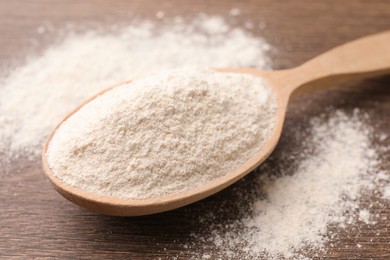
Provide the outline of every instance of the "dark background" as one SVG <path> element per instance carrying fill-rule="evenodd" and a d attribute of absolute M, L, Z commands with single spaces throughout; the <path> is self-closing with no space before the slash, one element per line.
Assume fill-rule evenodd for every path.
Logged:
<path fill-rule="evenodd" d="M 257 24 L 264 21 L 266 27 L 262 30 L 254 28 L 252 33 L 264 36 L 278 51 L 273 53 L 275 68 L 286 68 L 295 66 L 336 45 L 366 35 L 390 29 L 390 1 L 379 0 L 363 1 L 348 0 L 310 1 L 274 1 L 270 0 L 242 1 L 215 0 L 189 1 L 105 1 L 101 0 L 91 1 L 61 0 L 46 1 L 0 0 L 0 64 L 5 64 L 20 58 L 21 50 L 41 51 L 51 40 L 44 35 L 36 42 L 38 27 L 48 22 L 59 28 L 69 21 L 80 23 L 93 22 L 107 23 L 111 19 L 126 20 L 126 14 L 132 12 L 154 19 L 156 11 L 164 11 L 167 16 L 181 15 L 186 16 L 202 11 L 227 17 L 231 8 L 238 8 L 242 11 L 238 19 L 242 24 L 247 20 Z M 233 189 L 243 188 L 250 184 L 253 177 L 249 176 L 242 182 L 208 199 L 181 209 L 153 216 L 132 218 L 109 217 L 89 212 L 70 203 L 54 191 L 36 164 L 21 159 L 12 166 L 13 172 L 7 174 L 0 168 L 0 257 L 41 258 L 107 258 L 150 259 L 159 257 L 170 259 L 177 255 L 179 259 L 187 259 L 195 249 L 206 253 L 217 249 L 208 246 L 194 245 L 192 250 L 184 248 L 182 244 L 193 241 L 189 234 L 194 231 L 203 232 L 197 222 L 197 218 L 223 204 L 227 209 L 234 198 Z M 284 134 L 280 144 L 275 152 L 276 157 L 289 152 L 293 153 L 298 141 L 292 137 L 295 131 L 303 130 L 308 124 L 308 118 L 319 114 L 327 107 L 350 109 L 357 107 L 370 112 L 371 120 L 378 131 L 390 133 L 390 77 L 383 77 L 324 91 L 307 96 L 298 97 L 290 103 Z M 373 204 L 372 212 L 380 215 L 380 221 L 374 226 L 369 227 L 360 223 L 358 227 L 340 231 L 335 246 L 324 253 L 324 257 L 354 258 L 358 259 L 373 258 L 390 259 L 390 206 L 375 207 L 378 198 L 373 195 L 365 197 L 362 203 L 366 205 Z M 382 168 L 389 169 L 389 161 L 384 161 Z M 382 146 L 390 145 L 388 140 Z"/>

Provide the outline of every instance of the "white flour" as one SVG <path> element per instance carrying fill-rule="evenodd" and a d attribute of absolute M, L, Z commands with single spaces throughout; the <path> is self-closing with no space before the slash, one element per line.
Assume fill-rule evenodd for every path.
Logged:
<path fill-rule="evenodd" d="M 88 97 L 109 86 L 132 78 L 157 72 L 161 70 L 188 67 L 231 67 L 254 66 L 262 68 L 269 68 L 269 62 L 266 54 L 271 47 L 261 38 L 252 36 L 242 29 L 238 28 L 230 28 L 228 23 L 220 17 L 200 15 L 186 24 L 179 16 L 159 27 L 149 21 L 142 21 L 103 33 L 91 31 L 80 34 L 70 34 L 62 43 L 52 46 L 39 57 L 29 59 L 25 64 L 9 72 L 7 77 L 0 79 L 0 137 L 1 144 L 0 152 L 16 155 L 25 150 L 24 154 L 32 154 L 34 159 L 40 153 L 42 141 L 58 122 L 63 117 L 72 109 Z"/>
<path fill-rule="evenodd" d="M 257 152 L 268 138 L 274 127 L 276 105 L 272 92 L 259 77 L 231 73 L 220 73 L 209 70 L 181 70 L 174 72 L 167 72 L 133 82 L 108 92 L 98 97 L 65 121 L 57 131 L 50 144 L 47 154 L 49 165 L 55 175 L 69 185 L 103 195 L 116 196 L 127 198 L 144 199 L 188 190 L 209 182 L 235 169 Z"/>
<path fill-rule="evenodd" d="M 265 164 L 249 177 L 255 179 L 256 185 L 248 190 L 239 183 L 235 187 L 235 201 L 217 198 L 218 204 L 207 213 L 202 211 L 202 217 L 196 225 L 205 227 L 204 235 L 194 234 L 195 248 L 199 249 L 199 243 L 205 248 L 204 252 L 194 251 L 195 259 L 238 259 L 279 258 L 283 256 L 293 259 L 307 255 L 313 257 L 317 252 L 321 258 L 325 247 L 330 251 L 333 244 L 337 242 L 345 227 L 357 227 L 349 234 L 356 236 L 361 225 L 375 223 L 377 217 L 371 213 L 371 207 L 359 205 L 359 198 L 366 195 L 360 191 L 364 187 L 372 192 L 380 182 L 378 197 L 390 201 L 390 179 L 388 169 L 377 170 L 375 164 L 388 165 L 376 157 L 389 153 L 389 149 L 380 150 L 372 147 L 369 138 L 372 129 L 356 115 L 351 116 L 339 112 L 329 116 L 330 120 L 316 119 L 312 125 L 312 137 L 305 140 L 300 136 L 296 138 L 304 143 L 304 147 L 293 151 L 278 151 Z M 31 58 L 18 68 L 0 73 L 7 76 L 0 79 L 0 155 L 2 161 L 9 156 L 32 155 L 38 168 L 37 154 L 41 151 L 41 142 L 63 116 L 85 99 L 108 86 L 145 74 L 150 74 L 165 69 L 187 67 L 229 67 L 252 66 L 262 68 L 271 68 L 267 55 L 270 46 L 261 38 L 252 36 L 242 29 L 234 29 L 221 17 L 200 15 L 189 23 L 178 17 L 162 26 L 157 26 L 148 21 L 141 21 L 107 32 L 90 31 L 82 34 L 69 34 L 62 43 L 53 45 L 40 56 Z M 388 135 L 382 134 L 378 142 L 388 144 Z M 240 10 L 232 8 L 230 20 L 240 14 Z M 294 124 L 296 128 L 284 130 L 284 134 L 303 130 Z M 39 27 L 37 33 L 46 33 L 51 28 Z M 183 248 L 184 253 L 190 252 L 191 244 Z M 156 16 L 161 19 L 166 15 L 159 11 Z M 250 29 L 253 25 L 249 20 L 245 26 Z M 382 238 L 374 243 L 387 243 Z M 340 246 L 352 246 L 347 243 Z M 294 140 L 286 139 L 290 143 Z"/>
<path fill-rule="evenodd" d="M 388 191 L 389 187 L 390 175 L 380 171 L 377 167 L 379 163 L 377 151 L 371 144 L 372 129 L 362 119 L 357 110 L 352 116 L 340 111 L 330 114 L 330 119 L 316 118 L 312 120 L 311 137 L 307 139 L 298 157 L 285 157 L 280 154 L 275 164 L 267 162 L 261 166 L 257 173 L 256 182 L 252 189 L 241 189 L 235 192 L 237 200 L 230 203 L 239 209 L 238 217 L 230 221 L 220 220 L 219 216 L 225 214 L 229 207 L 225 204 L 221 211 L 211 212 L 200 219 L 206 229 L 206 235 L 200 238 L 207 245 L 211 244 L 218 249 L 212 256 L 233 259 L 257 259 L 261 257 L 279 259 L 283 257 L 292 259 L 303 258 L 305 254 L 313 256 L 321 252 L 324 248 L 325 243 L 336 238 L 334 233 L 329 232 L 330 225 L 342 229 L 359 221 L 368 224 L 376 224 L 368 208 L 361 207 L 359 200 L 365 190 L 371 191 L 381 186 Z M 247 209 L 241 205 L 247 201 L 253 201 Z M 292 164 L 296 167 L 287 175 L 288 170 Z M 199 235 L 194 235 L 199 241 Z"/>

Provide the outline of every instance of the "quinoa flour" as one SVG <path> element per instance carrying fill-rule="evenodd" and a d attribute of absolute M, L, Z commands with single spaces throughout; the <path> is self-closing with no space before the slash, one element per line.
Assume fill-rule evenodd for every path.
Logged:
<path fill-rule="evenodd" d="M 266 69 L 271 67 L 267 54 L 271 46 L 261 38 L 250 35 L 244 28 L 230 28 L 228 23 L 220 17 L 201 14 L 186 24 L 181 17 L 176 17 L 159 26 L 149 20 L 140 20 L 125 26 L 110 28 L 101 31 L 89 30 L 83 33 L 70 33 L 63 41 L 48 48 L 41 56 L 30 58 L 21 66 L 9 71 L 0 81 L 0 139 L 1 143 L 0 152 L 5 154 L 2 160 L 22 154 L 35 160 L 40 153 L 42 142 L 55 125 L 72 109 L 87 98 L 103 89 L 115 84 L 162 70 L 189 67 L 249 67 L 253 66 Z M 241 55 L 231 55 L 238 52 Z"/>
<path fill-rule="evenodd" d="M 315 256 L 322 257 L 339 241 L 338 236 L 347 228 L 353 227 L 352 236 L 359 236 L 359 229 L 364 225 L 374 225 L 379 220 L 386 225 L 390 221 L 381 219 L 387 215 L 373 214 L 371 206 L 388 210 L 390 195 L 390 175 L 388 169 L 378 169 L 388 158 L 389 150 L 373 145 L 370 139 L 376 132 L 374 123 L 364 119 L 367 115 L 364 111 L 353 113 L 339 111 L 327 115 L 330 119 L 314 118 L 311 127 L 311 134 L 303 134 L 298 126 L 292 125 L 284 130 L 282 140 L 303 142 L 302 147 L 292 151 L 276 151 L 267 162 L 228 191 L 235 200 L 218 200 L 209 211 L 203 211 L 195 225 L 204 232 L 193 232 L 192 237 L 175 243 L 183 243 L 183 254 L 193 254 L 195 259 L 208 259 L 309 258 Z M 169 20 L 164 19 L 165 25 L 159 25 L 142 19 L 124 26 L 114 25 L 106 30 L 88 30 L 82 33 L 69 33 L 64 40 L 51 46 L 38 57 L 31 57 L 19 66 L 7 69 L 7 64 L 2 64 L 0 83 L 0 149 L 2 170 L 7 171 L 9 163 L 6 158 L 29 157 L 39 168 L 38 155 L 41 151 L 40 144 L 61 118 L 82 101 L 109 86 L 122 81 L 168 69 L 187 67 L 231 67 L 250 66 L 267 69 L 272 65 L 268 57 L 270 46 L 263 38 L 253 36 L 245 29 L 232 27 L 229 22 L 241 13 L 239 9 L 231 9 L 229 21 L 217 16 L 199 15 L 189 22 L 179 17 Z M 375 193 L 382 201 L 370 201 L 370 205 L 361 205 L 359 200 L 368 194 Z M 387 243 L 385 236 L 376 237 L 377 233 L 365 243 Z M 388 145 L 389 139 L 386 133 L 378 138 L 380 144 Z M 48 27 L 38 27 L 37 33 L 46 33 L 52 29 Z M 193 217 L 192 207 L 186 207 L 189 216 Z M 246 28 L 258 26 L 247 21 Z M 242 184 L 252 180 L 250 189 Z M 163 18 L 164 12 L 157 12 L 156 17 Z M 285 138 L 293 133 L 299 135 L 295 138 Z M 357 243 L 356 249 L 366 246 Z M 4 173 L 3 178 L 13 178 Z"/>
<path fill-rule="evenodd" d="M 329 249 L 338 238 L 338 233 L 349 227 L 359 225 L 375 225 L 381 216 L 371 214 L 370 209 L 373 205 L 361 205 L 360 198 L 378 190 L 377 197 L 388 194 L 390 182 L 389 170 L 378 168 L 381 161 L 378 151 L 372 144 L 373 130 L 367 121 L 368 114 L 355 109 L 353 113 L 337 110 L 312 119 L 309 126 L 310 134 L 301 135 L 297 129 L 290 129 L 304 145 L 297 147 L 297 156 L 287 155 L 279 150 L 253 173 L 257 177 L 251 178 L 249 187 L 237 187 L 233 192 L 235 200 L 222 204 L 221 209 L 215 209 L 200 216 L 197 225 L 203 227 L 203 232 L 192 234 L 195 242 L 185 246 L 191 249 L 195 244 L 219 248 L 206 253 L 194 252 L 194 259 L 205 257 L 215 259 L 310 259 L 314 256 L 320 257 L 325 253 L 325 244 Z M 387 207 L 383 202 L 377 201 L 375 207 Z M 359 229 L 355 229 L 354 235 L 358 234 Z M 226 215 L 230 218 L 219 218 Z"/>
<path fill-rule="evenodd" d="M 147 77 L 124 85 L 105 93 L 86 105 L 66 120 L 57 130 L 50 143 L 47 153 L 47 159 L 53 174 L 64 182 L 75 187 L 99 194 L 126 198 L 143 199 L 185 191 L 205 184 L 235 169 L 256 153 L 269 138 L 275 123 L 276 103 L 270 88 L 258 77 L 233 73 L 225 73 L 208 70 L 180 70 Z"/>

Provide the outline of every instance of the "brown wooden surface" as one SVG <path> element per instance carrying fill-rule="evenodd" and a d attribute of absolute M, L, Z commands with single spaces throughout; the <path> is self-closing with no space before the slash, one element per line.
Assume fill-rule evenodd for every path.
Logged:
<path fill-rule="evenodd" d="M 338 44 L 369 34 L 390 29 L 390 1 L 357 1 L 353 0 L 311 1 L 230 1 L 226 0 L 202 1 L 106 1 L 100 0 L 92 1 L 61 0 L 47 1 L 0 0 L 0 66 L 21 58 L 20 51 L 31 49 L 42 50 L 49 41 L 43 36 L 37 41 L 42 44 L 36 45 L 37 27 L 48 22 L 60 27 L 69 21 L 79 22 L 120 20 L 126 22 L 126 12 L 135 12 L 147 17 L 154 17 L 156 12 L 162 10 L 169 16 L 180 14 L 186 16 L 201 11 L 226 16 L 231 8 L 236 7 L 242 10 L 240 22 L 251 21 L 255 24 L 266 22 L 265 30 L 254 29 L 253 33 L 263 35 L 278 51 L 273 54 L 276 68 L 286 68 L 294 66 Z M 20 160 L 13 165 L 13 171 L 7 174 L 0 168 L 0 258 L 18 257 L 23 259 L 32 258 L 101 258 L 154 259 L 159 257 L 170 259 L 177 255 L 179 259 L 187 259 L 192 253 L 182 245 L 193 240 L 189 234 L 194 231 L 203 232 L 197 222 L 198 217 L 224 204 L 228 212 L 235 212 L 228 207 L 233 199 L 233 188 L 245 189 L 252 179 L 251 175 L 242 182 L 206 200 L 184 208 L 155 216 L 131 218 L 108 217 L 89 212 L 70 203 L 55 192 L 43 175 L 37 163 Z M 375 129 L 390 133 L 390 77 L 383 77 L 345 86 L 341 88 L 298 97 L 290 104 L 284 133 L 280 144 L 275 152 L 275 158 L 294 152 L 294 147 L 299 141 L 294 138 L 294 131 L 306 129 L 308 117 L 319 114 L 327 107 L 350 109 L 356 106 L 370 112 Z M 369 227 L 360 223 L 358 227 L 341 232 L 334 246 L 322 255 L 329 258 L 390 259 L 390 204 L 384 207 L 373 207 L 372 211 L 380 215 L 379 224 Z M 376 196 L 367 196 L 362 203 L 366 205 L 375 204 Z M 209 246 L 199 247 L 197 251 L 208 252 L 217 250 Z M 390 164 L 388 159 L 380 166 L 389 170 Z"/>

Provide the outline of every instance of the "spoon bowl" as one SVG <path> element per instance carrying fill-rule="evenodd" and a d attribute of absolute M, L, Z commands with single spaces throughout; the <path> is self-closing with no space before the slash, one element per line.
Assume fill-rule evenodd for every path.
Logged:
<path fill-rule="evenodd" d="M 277 119 L 272 134 L 261 150 L 237 169 L 221 177 L 214 180 L 203 186 L 194 188 L 185 192 L 166 195 L 155 198 L 143 199 L 131 199 L 100 195 L 68 185 L 55 176 L 50 168 L 46 156 L 49 144 L 57 129 L 70 117 L 85 105 L 97 97 L 114 88 L 130 83 L 132 81 L 128 81 L 108 88 L 87 100 L 66 116 L 50 135 L 47 139 L 43 147 L 42 160 L 43 170 L 54 188 L 62 195 L 69 200 L 78 205 L 93 211 L 109 215 L 122 216 L 133 216 L 146 215 L 166 211 L 184 206 L 207 197 L 229 186 L 253 170 L 269 156 L 275 147 L 281 134 L 286 109 L 287 101 L 282 95 L 275 95 L 277 106 Z M 249 69 L 215 69 L 220 72 L 226 72 L 243 73 L 242 70 L 249 74 L 255 73 L 257 76 L 261 76 L 264 80 L 267 72 Z M 280 90 L 269 85 L 274 93 Z"/>
<path fill-rule="evenodd" d="M 55 189 L 66 198 L 76 204 L 85 208 L 108 215 L 125 216 L 135 216 L 153 214 L 178 208 L 203 199 L 229 186 L 250 172 L 267 159 L 278 143 L 281 133 L 289 99 L 295 94 L 304 91 L 311 91 L 323 87 L 329 87 L 345 80 L 354 80 L 389 73 L 390 67 L 390 31 L 365 37 L 337 47 L 293 69 L 276 71 L 265 71 L 249 68 L 221 68 L 216 70 L 220 72 L 229 72 L 249 74 L 262 78 L 273 91 L 277 105 L 275 125 L 271 135 L 262 148 L 241 166 L 223 176 L 212 181 L 205 185 L 181 192 L 148 199 L 126 199 L 117 197 L 100 195 L 70 186 L 59 179 L 54 175 L 48 163 L 46 155 L 51 139 L 64 121 L 75 113 L 86 104 L 104 93 L 127 82 L 112 87 L 105 90 L 86 101 L 65 117 L 50 135 L 43 146 L 42 165 L 44 172 Z"/>

